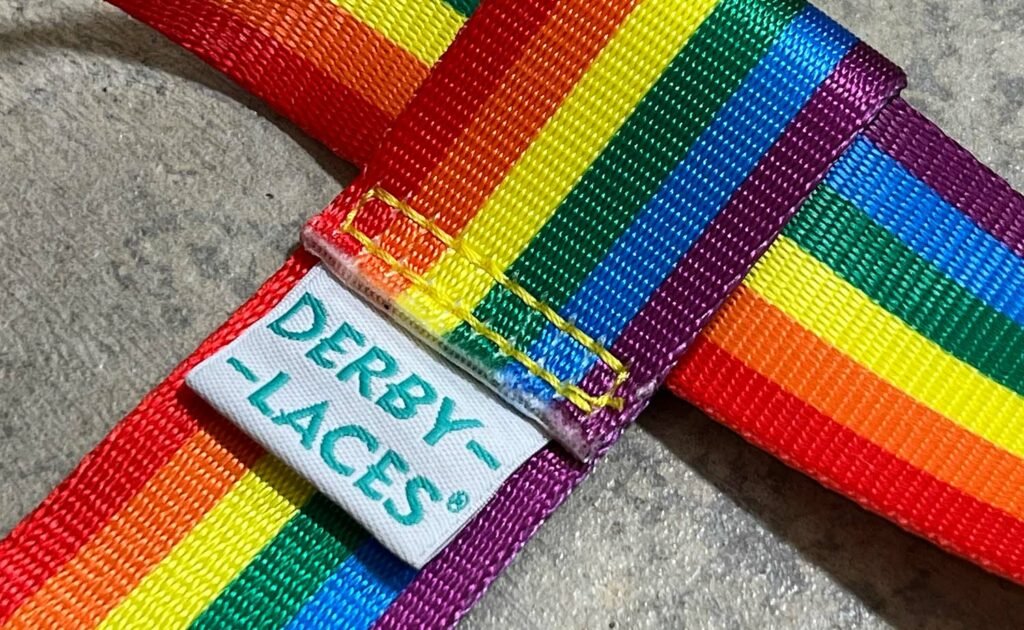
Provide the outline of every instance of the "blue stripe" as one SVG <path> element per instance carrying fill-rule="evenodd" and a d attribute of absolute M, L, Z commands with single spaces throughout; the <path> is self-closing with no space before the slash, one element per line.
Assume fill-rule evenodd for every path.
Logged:
<path fill-rule="evenodd" d="M 416 573 L 413 568 L 403 563 L 374 540 L 368 539 L 354 553 L 345 560 L 287 625 L 288 630 L 310 628 L 369 628 L 412 580 Z"/>
<path fill-rule="evenodd" d="M 817 89 L 856 42 L 855 38 L 813 7 L 807 7 L 789 25 L 676 168 L 562 310 L 563 316 L 606 346 L 615 339 L 690 248 Z M 530 348 L 530 357 L 546 356 L 545 367 L 563 381 L 578 382 L 596 359 L 593 354 L 550 325 Z M 550 399 L 553 390 L 516 363 L 505 368 L 502 379 L 513 388 L 524 389 L 537 396 Z"/>
<path fill-rule="evenodd" d="M 1024 325 L 1024 260 L 954 207 L 897 161 L 866 139 L 860 138 L 835 166 L 826 181 L 828 185 L 896 236 L 909 247 L 979 299 L 1020 325 Z"/>

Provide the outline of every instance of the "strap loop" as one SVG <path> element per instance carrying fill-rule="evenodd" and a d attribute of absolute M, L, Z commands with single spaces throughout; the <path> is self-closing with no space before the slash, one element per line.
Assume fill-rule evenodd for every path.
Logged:
<path fill-rule="evenodd" d="M 363 176 L 304 231 L 304 243 L 338 273 L 389 307 L 395 316 L 487 382 L 511 403 L 539 418 L 568 449 L 587 462 L 601 454 L 638 415 L 674 363 L 854 137 L 905 85 L 901 71 L 812 7 L 792 0 L 728 0 L 720 3 L 653 0 L 644 3 L 520 2 L 497 0 L 481 8 L 403 114 Z M 476 86 L 456 117 L 429 95 L 450 99 L 451 86 Z M 574 28 L 582 11 L 589 15 L 591 30 Z"/>

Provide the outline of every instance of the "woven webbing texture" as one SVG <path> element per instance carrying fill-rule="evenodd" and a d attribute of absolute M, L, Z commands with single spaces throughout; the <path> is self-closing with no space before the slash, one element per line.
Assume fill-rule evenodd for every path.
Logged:
<path fill-rule="evenodd" d="M 1003 575 L 1022 581 L 1019 424 L 1020 335 L 1024 200 L 900 100 L 894 102 L 852 145 L 680 363 L 669 385 L 763 447 L 880 513 Z M 585 473 L 585 467 L 554 445 L 532 458 L 446 552 L 418 574 L 394 559 L 331 504 L 220 418 L 182 385 L 183 374 L 270 309 L 313 264 L 313 256 L 300 252 L 163 383 L 0 545 L 0 621 L 17 627 L 142 626 L 444 626 L 458 619 Z M 392 65 L 352 65 L 342 53 L 353 36 L 320 28 L 322 15 L 363 26 L 395 44 L 443 24 L 426 18 L 443 2 L 274 2 L 248 22 L 227 15 L 198 22 L 192 0 L 169 0 L 161 4 L 135 3 L 128 8 L 203 55 L 344 155 L 366 164 L 394 117 L 360 118 L 358 106 Z M 789 149 L 793 174 L 824 155 L 811 135 Z M 787 177 L 773 177 L 757 186 L 773 195 L 806 195 L 818 182 L 814 177 L 776 194 L 768 184 L 788 186 Z M 478 148 L 451 155 L 493 168 L 487 140 L 481 137 Z M 319 82 L 318 62 L 349 74 L 346 81 Z M 465 100 L 456 100 L 445 116 L 469 117 Z M 413 10 L 422 28 L 413 28 L 392 6 Z M 692 335 L 683 326 L 650 335 Z M 468 14 L 468 3 L 452 2 L 447 7 Z M 451 194 L 445 185 L 429 184 L 420 188 Z M 851 81 L 846 89 L 870 88 Z"/>
<path fill-rule="evenodd" d="M 669 387 L 787 462 L 919 534 L 1002 575 L 1024 583 L 1024 249 L 1024 198 L 901 100 L 896 102 L 851 147 L 716 317 L 669 379 Z"/>
<path fill-rule="evenodd" d="M 342 157 L 359 165 L 365 164 L 378 146 L 393 120 L 400 113 L 477 4 L 478 0 L 169 0 L 108 0 L 194 53 L 262 99 Z"/>
<path fill-rule="evenodd" d="M 303 241 L 339 274 L 395 307 L 391 310 L 486 380 L 510 401 L 539 416 L 565 446 L 587 461 L 604 451 L 644 407 L 675 360 L 856 133 L 903 86 L 900 72 L 811 6 L 788 0 L 554 2 L 493 0 L 481 7 L 411 102 L 361 176 L 336 202 L 311 222 Z"/>

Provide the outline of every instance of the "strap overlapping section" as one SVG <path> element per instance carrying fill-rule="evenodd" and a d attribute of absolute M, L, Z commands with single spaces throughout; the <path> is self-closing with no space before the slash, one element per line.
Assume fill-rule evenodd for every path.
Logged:
<path fill-rule="evenodd" d="M 510 401 L 540 417 L 573 452 L 587 460 L 604 451 L 647 402 L 674 361 L 857 132 L 902 86 L 902 73 L 812 7 L 798 1 L 722 0 L 615 2 L 495 2 L 483 6 L 409 106 L 361 178 L 309 226 L 304 241 L 340 274 L 393 306 L 398 315 L 489 382 Z"/>

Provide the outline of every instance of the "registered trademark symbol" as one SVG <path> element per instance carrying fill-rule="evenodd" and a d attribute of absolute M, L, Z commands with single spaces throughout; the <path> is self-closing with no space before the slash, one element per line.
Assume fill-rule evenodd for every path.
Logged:
<path fill-rule="evenodd" d="M 453 513 L 457 513 L 464 509 L 469 503 L 469 495 L 464 491 L 457 491 L 450 496 L 447 502 L 447 509 Z"/>

